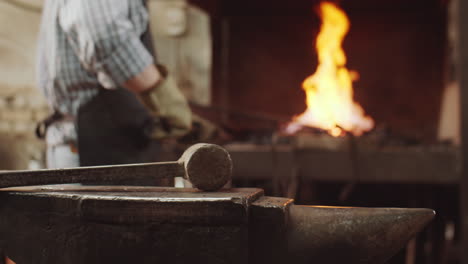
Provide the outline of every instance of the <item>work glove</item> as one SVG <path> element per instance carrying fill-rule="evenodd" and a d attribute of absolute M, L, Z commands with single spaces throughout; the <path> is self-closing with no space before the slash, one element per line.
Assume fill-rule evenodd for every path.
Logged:
<path fill-rule="evenodd" d="M 183 136 L 189 132 L 191 128 L 192 118 L 192 114 L 186 98 L 179 89 L 174 78 L 170 75 L 165 67 L 160 65 L 156 65 L 163 78 L 162 81 L 158 82 L 155 86 L 144 92 L 139 94 L 140 99 L 148 110 L 150 111 L 157 121 L 149 136 L 154 139 L 175 138 Z"/>

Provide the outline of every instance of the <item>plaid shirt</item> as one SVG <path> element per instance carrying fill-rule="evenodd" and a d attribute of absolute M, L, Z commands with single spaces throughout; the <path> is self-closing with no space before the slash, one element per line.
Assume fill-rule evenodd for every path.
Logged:
<path fill-rule="evenodd" d="M 67 115 L 75 116 L 79 107 L 93 98 L 97 93 L 100 87 L 115 89 L 142 71 L 146 67 L 153 63 L 153 58 L 140 40 L 141 35 L 146 31 L 149 20 L 147 10 L 143 1 L 133 0 L 45 0 L 44 9 L 38 46 L 38 78 L 39 86 L 48 100 L 51 107 Z"/>

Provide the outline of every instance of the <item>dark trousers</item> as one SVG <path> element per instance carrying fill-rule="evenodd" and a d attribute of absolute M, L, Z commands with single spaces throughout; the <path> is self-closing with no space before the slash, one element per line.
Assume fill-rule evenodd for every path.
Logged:
<path fill-rule="evenodd" d="M 149 137 L 153 123 L 153 117 L 140 102 L 135 95 L 126 89 L 123 88 L 115 90 L 111 90 L 101 89 L 98 95 L 89 102 L 79 109 L 77 120 L 78 138 L 78 146 L 80 162 L 80 166 L 95 166 L 140 163 L 144 163 L 158 161 L 160 149 L 160 143 L 154 140 Z M 154 180 L 150 179 L 146 182 L 134 182 L 130 181 L 120 182 L 114 184 L 137 185 L 154 185 L 158 184 Z"/>

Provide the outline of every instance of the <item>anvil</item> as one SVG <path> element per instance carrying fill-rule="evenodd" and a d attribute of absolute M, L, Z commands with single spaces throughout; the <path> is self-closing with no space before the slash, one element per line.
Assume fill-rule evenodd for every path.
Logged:
<path fill-rule="evenodd" d="M 43 264 L 164 263 L 246 264 L 251 263 L 319 263 L 376 264 L 383 263 L 399 250 L 433 218 L 434 212 L 428 209 L 346 208 L 295 205 L 292 199 L 265 196 L 262 189 L 228 189 L 215 192 L 204 192 L 194 189 L 112 186 L 56 186 L 11 188 L 0 191 L 0 230 L 3 254 L 19 264 Z"/>

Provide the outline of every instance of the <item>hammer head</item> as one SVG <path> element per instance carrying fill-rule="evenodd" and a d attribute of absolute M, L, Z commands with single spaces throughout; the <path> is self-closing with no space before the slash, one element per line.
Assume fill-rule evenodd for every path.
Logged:
<path fill-rule="evenodd" d="M 231 179 L 232 169 L 232 161 L 228 152 L 223 148 L 217 145 L 201 143 L 192 146 L 186 150 L 179 160 L 184 166 L 186 173 L 185 178 L 191 182 L 193 186 L 201 190 L 208 191 L 215 191 L 221 188 Z"/>

